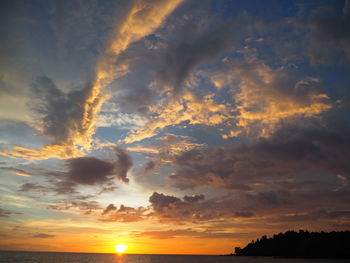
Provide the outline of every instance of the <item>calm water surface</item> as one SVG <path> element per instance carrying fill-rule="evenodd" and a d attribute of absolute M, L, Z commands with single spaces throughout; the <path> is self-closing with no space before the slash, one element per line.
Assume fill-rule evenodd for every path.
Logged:
<path fill-rule="evenodd" d="M 243 257 L 206 256 L 174 255 L 124 255 L 120 256 L 112 254 L 95 254 L 73 253 L 57 253 L 35 252 L 0 252 L 0 262 L 3 263 L 50 263 L 230 263 L 306 263 L 314 263 L 318 262 L 323 263 L 342 263 L 349 262 L 349 260 L 310 259 L 285 259 L 265 258 Z"/>

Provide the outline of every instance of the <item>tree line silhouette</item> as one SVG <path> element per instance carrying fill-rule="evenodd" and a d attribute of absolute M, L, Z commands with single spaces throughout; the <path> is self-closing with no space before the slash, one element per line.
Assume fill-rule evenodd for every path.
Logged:
<path fill-rule="evenodd" d="M 279 257 L 302 258 L 350 258 L 350 231 L 312 232 L 301 230 L 298 232 L 292 231 L 288 231 L 284 233 L 280 233 L 270 238 L 263 236 L 255 241 L 254 240 L 243 248 L 235 247 L 235 256 L 268 256 Z"/>

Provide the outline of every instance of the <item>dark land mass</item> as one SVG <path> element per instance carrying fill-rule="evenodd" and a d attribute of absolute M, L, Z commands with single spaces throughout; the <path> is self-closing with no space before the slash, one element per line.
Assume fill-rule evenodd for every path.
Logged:
<path fill-rule="evenodd" d="M 350 258 L 350 231 L 330 232 L 312 232 L 301 230 L 298 232 L 292 231 L 288 231 L 284 233 L 280 233 L 270 238 L 263 236 L 255 241 L 253 241 L 243 248 L 236 247 L 234 256 L 266 256 L 277 257 L 300 258 Z"/>

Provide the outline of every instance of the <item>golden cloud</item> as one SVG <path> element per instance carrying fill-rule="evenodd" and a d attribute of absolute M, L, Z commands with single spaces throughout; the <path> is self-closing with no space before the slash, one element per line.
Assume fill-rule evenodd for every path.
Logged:
<path fill-rule="evenodd" d="M 226 71 L 220 72 L 211 77 L 212 82 L 216 87 L 220 89 L 224 86 L 228 86 L 232 89 L 238 115 L 235 117 L 236 121 L 236 129 L 232 129 L 228 134 L 223 135 L 223 138 L 233 137 L 243 133 L 253 134 L 254 133 L 258 136 L 265 137 L 269 136 L 283 120 L 301 117 L 316 117 L 321 113 L 328 110 L 332 107 L 329 96 L 318 89 L 319 84 L 319 80 L 315 78 L 306 78 L 299 81 L 287 74 L 280 68 L 274 70 L 265 64 L 256 60 L 239 64 L 232 64 L 230 68 Z"/>
<path fill-rule="evenodd" d="M 213 95 L 208 95 L 200 99 L 191 92 L 189 91 L 185 91 L 183 96 L 178 99 L 169 99 L 164 105 L 152 107 L 149 110 L 157 116 L 152 119 L 141 129 L 131 132 L 124 140 L 125 143 L 131 143 L 155 136 L 161 130 L 169 126 L 177 125 L 187 121 L 191 125 L 200 124 L 210 126 L 214 126 L 222 123 L 226 120 L 230 118 L 230 110 L 228 106 L 224 104 L 217 104 L 214 100 Z"/>

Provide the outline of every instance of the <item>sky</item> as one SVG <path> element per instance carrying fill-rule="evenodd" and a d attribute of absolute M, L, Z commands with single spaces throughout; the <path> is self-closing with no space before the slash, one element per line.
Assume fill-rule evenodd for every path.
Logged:
<path fill-rule="evenodd" d="M 0 250 L 17 250 L 113 253 L 115 244 L 127 244 L 129 253 L 176 254 L 226 254 L 258 237 L 291 230 L 328 231 L 349 230 L 350 221 L 350 1 L 336 0 L 299 1 L 277 0 L 262 1 L 204 0 L 48 0 L 7 0 L 0 3 Z"/>

